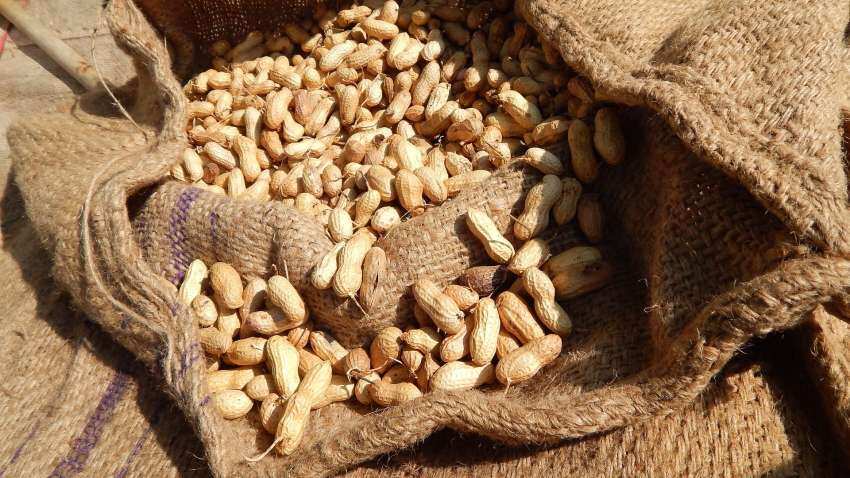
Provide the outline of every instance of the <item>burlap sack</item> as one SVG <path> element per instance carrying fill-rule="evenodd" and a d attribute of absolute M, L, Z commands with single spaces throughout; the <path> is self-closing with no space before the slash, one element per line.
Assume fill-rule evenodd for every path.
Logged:
<path fill-rule="evenodd" d="M 577 326 L 561 358 L 534 380 L 510 390 L 436 394 L 378 413 L 340 404 L 317 413 L 300 452 L 291 458 L 272 457 L 250 466 L 244 460 L 271 441 L 251 420 L 223 421 L 210 409 L 203 383 L 203 364 L 189 310 L 178 305 L 174 284 L 193 257 L 231 261 L 245 273 L 266 274 L 285 267 L 299 286 L 318 255 L 329 247 L 308 219 L 278 205 L 242 206 L 184 187 L 160 184 L 185 142 L 182 132 L 184 100 L 175 74 L 192 70 L 198 48 L 219 35 L 234 37 L 256 27 L 268 26 L 304 6 L 297 3 L 285 10 L 270 2 L 139 2 L 173 47 L 173 62 L 151 24 L 134 4 L 116 0 L 108 5 L 108 18 L 117 40 L 138 60 L 139 78 L 132 95 L 118 98 L 131 109 L 135 124 L 105 112 L 106 96 L 86 98 L 69 114 L 37 115 L 18 122 L 9 132 L 19 182 L 30 215 L 55 261 L 54 275 L 82 309 L 145 363 L 161 372 L 164 387 L 188 416 L 204 444 L 214 474 L 329 474 L 412 444 L 445 427 L 486 436 L 510 444 L 545 444 L 601 432 L 654 416 L 671 414 L 691 401 L 749 338 L 794 326 L 819 303 L 845 298 L 850 279 L 846 186 L 840 151 L 838 95 L 831 88 L 844 69 L 842 39 L 849 9 L 831 2 L 745 1 L 711 4 L 700 2 L 584 1 L 561 4 L 544 0 L 521 0 L 516 10 L 560 49 L 569 65 L 609 97 L 636 107 L 628 115 L 630 156 L 627 164 L 602 176 L 597 184 L 610 218 L 609 231 L 622 257 L 616 281 L 604 290 L 566 305 Z M 404 287 L 419 273 L 446 282 L 484 256 L 456 223 L 468 204 L 486 205 L 503 226 L 532 177 L 512 168 L 443 207 L 430 211 L 382 241 L 396 275 L 385 286 L 383 302 L 366 319 L 353 307 L 304 290 L 317 321 L 349 344 L 361 342 L 380 325 L 409 319 Z M 558 242 L 568 244 L 573 234 L 567 229 Z"/>

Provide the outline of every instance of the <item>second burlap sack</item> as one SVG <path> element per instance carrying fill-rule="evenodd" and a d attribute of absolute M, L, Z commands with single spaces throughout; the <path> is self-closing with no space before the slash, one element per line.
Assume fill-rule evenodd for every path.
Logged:
<path fill-rule="evenodd" d="M 55 261 L 54 275 L 80 308 L 144 362 L 161 374 L 163 386 L 188 416 L 205 445 L 210 468 L 217 475 L 327 475 L 415 443 L 445 426 L 512 444 L 545 444 L 597 433 L 657 415 L 674 413 L 695 398 L 741 346 L 754 336 L 794 326 L 820 303 L 847 298 L 850 276 L 846 179 L 841 160 L 838 96 L 831 87 L 842 73 L 847 5 L 792 1 L 680 2 L 647 5 L 645 1 L 519 1 L 517 11 L 561 51 L 568 65 L 591 80 L 602 96 L 633 106 L 625 115 L 630 151 L 627 164 L 598 178 L 598 184 L 619 258 L 617 279 L 605 289 L 566 304 L 576 326 L 559 359 L 531 381 L 507 390 L 435 394 L 377 413 L 352 405 L 334 405 L 315 414 L 301 449 L 292 458 L 269 457 L 254 465 L 244 461 L 272 440 L 250 419 L 227 422 L 212 410 L 204 385 L 204 366 L 190 311 L 177 302 L 175 284 L 194 257 L 232 262 L 242 273 L 264 275 L 285 268 L 298 285 L 329 244 L 318 225 L 281 205 L 244 205 L 162 180 L 186 143 L 182 132 L 185 102 L 177 75 L 191 71 L 204 45 L 220 36 L 235 38 L 254 28 L 270 27 L 306 7 L 297 3 L 284 10 L 276 2 L 174 2 L 114 0 L 106 11 L 115 38 L 136 58 L 140 78 L 118 100 L 130 105 L 135 125 L 109 111 L 106 95 L 84 98 L 73 112 L 24 118 L 9 129 L 16 174 L 30 216 Z M 378 309 L 365 318 L 355 306 L 303 289 L 316 321 L 349 345 L 363 342 L 382 325 L 409 320 L 406 287 L 420 274 L 445 283 L 486 257 L 457 221 L 470 204 L 486 206 L 504 228 L 533 177 L 515 167 L 412 221 L 382 241 L 393 271 Z M 569 228 L 559 233 L 559 244 L 576 242 Z M 174 57 L 163 47 L 162 33 L 173 47 Z"/>

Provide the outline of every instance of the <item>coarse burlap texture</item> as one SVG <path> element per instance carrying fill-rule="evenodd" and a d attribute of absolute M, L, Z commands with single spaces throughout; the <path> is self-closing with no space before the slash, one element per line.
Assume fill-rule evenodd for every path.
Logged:
<path fill-rule="evenodd" d="M 300 287 L 310 267 L 330 245 L 312 220 L 276 204 L 238 204 L 186 186 L 160 184 L 186 142 L 182 133 L 184 100 L 176 73 L 190 72 L 202 45 L 220 35 L 233 37 L 290 13 L 271 2 L 139 2 L 149 17 L 127 0 L 113 0 L 106 9 L 115 38 L 138 60 L 139 80 L 120 97 L 140 126 L 104 112 L 105 96 L 89 96 L 68 114 L 36 115 L 19 121 L 9 132 L 18 181 L 31 219 L 55 261 L 54 275 L 76 304 L 137 357 L 162 375 L 163 385 L 195 426 L 214 474 L 330 474 L 415 443 L 444 427 L 485 436 L 509 444 L 551 444 L 674 413 L 691 403 L 741 346 L 754 337 L 797 325 L 820 303 L 846 299 L 850 278 L 846 177 L 842 166 L 839 129 L 841 96 L 833 88 L 846 75 L 843 38 L 849 8 L 837 2 L 774 1 L 682 2 L 521 0 L 516 10 L 560 49 L 568 64 L 611 98 L 634 107 L 622 115 L 629 131 L 630 153 L 626 165 L 605 172 L 598 182 L 619 259 L 617 279 L 603 290 L 566 304 L 576 326 L 559 359 L 531 381 L 509 389 L 433 395 L 374 414 L 354 406 L 335 405 L 316 413 L 301 449 L 291 458 L 270 457 L 253 465 L 244 461 L 271 441 L 250 419 L 225 422 L 212 411 L 203 383 L 204 365 L 188 308 L 178 305 L 175 286 L 190 259 L 225 260 L 250 275 L 285 269 Z M 418 274 L 446 282 L 485 256 L 459 223 L 468 205 L 484 205 L 506 229 L 510 210 L 520 207 L 522 192 L 536 178 L 518 169 L 509 169 L 442 207 L 431 210 L 382 240 L 394 274 L 384 283 L 384 297 L 365 319 L 354 306 L 301 287 L 317 321 L 349 345 L 360 343 L 385 324 L 407 320 L 410 298 L 402 293 Z M 575 233 L 567 227 L 556 240 L 562 247 L 575 242 Z M 165 34 L 175 56 L 170 58 L 155 27 Z"/>

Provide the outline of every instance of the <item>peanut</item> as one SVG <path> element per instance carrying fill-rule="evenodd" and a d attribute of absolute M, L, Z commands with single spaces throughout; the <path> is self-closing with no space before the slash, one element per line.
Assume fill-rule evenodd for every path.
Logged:
<path fill-rule="evenodd" d="M 503 264 L 509 261 L 515 252 L 513 245 L 502 235 L 495 223 L 485 211 L 475 208 L 468 208 L 466 216 L 466 223 L 470 230 L 482 243 L 487 253 L 492 259 L 498 263 Z"/>
<path fill-rule="evenodd" d="M 221 262 L 216 262 L 210 269 L 209 273 L 210 283 L 217 300 L 228 308 L 235 309 L 243 306 L 243 286 L 239 274 L 231 265 Z"/>
<path fill-rule="evenodd" d="M 430 386 L 432 390 L 445 391 L 449 392 L 469 390 L 486 384 L 492 382 L 495 376 L 495 367 L 490 363 L 478 366 L 462 362 L 457 361 L 448 363 L 438 369 L 433 375 L 430 381 Z"/>
<path fill-rule="evenodd" d="M 178 298 L 184 305 L 191 305 L 195 298 L 201 293 L 203 281 L 208 277 L 208 270 L 203 261 L 196 259 L 191 262 L 185 273 L 181 284 L 178 291 Z"/>
<path fill-rule="evenodd" d="M 260 421 L 264 429 L 269 433 L 274 434 L 282 416 L 284 411 L 284 403 L 276 393 L 269 393 L 262 401 L 259 412 Z"/>
<path fill-rule="evenodd" d="M 534 305 L 537 316 L 546 327 L 553 332 L 559 335 L 568 335 L 572 329 L 572 324 L 568 315 L 564 310 L 555 300 L 556 291 L 551 279 L 541 270 L 536 267 L 530 267 L 524 273 L 522 277 L 524 288 L 534 300 Z"/>
<path fill-rule="evenodd" d="M 398 361 L 401 351 L 401 341 L 402 331 L 395 327 L 389 327 L 382 330 L 374 339 L 370 347 L 370 351 L 371 367 L 375 370 L 381 372 L 385 371 L 391 367 L 396 359 Z"/>
<path fill-rule="evenodd" d="M 272 374 L 262 374 L 256 376 L 247 383 L 244 390 L 247 395 L 253 400 L 262 402 L 274 391 L 276 386 L 272 378 Z"/>
<path fill-rule="evenodd" d="M 382 381 L 378 381 L 369 387 L 369 395 L 373 402 L 380 406 L 394 406 L 414 400 L 422 396 L 422 393 L 415 384 L 407 382 L 393 384 Z"/>
<path fill-rule="evenodd" d="M 523 158 L 523 162 L 545 174 L 560 176 L 564 174 L 564 167 L 559 158 L 554 154 L 542 148 L 529 148 Z"/>
<path fill-rule="evenodd" d="M 361 304 L 367 311 L 372 309 L 379 298 L 378 291 L 385 280 L 388 272 L 388 263 L 384 250 L 378 247 L 372 247 L 366 254 L 363 263 L 363 277 L 359 293 L 359 297 Z"/>
<path fill-rule="evenodd" d="M 467 269 L 463 274 L 459 282 L 475 291 L 481 297 L 490 296 L 500 289 L 505 283 L 508 276 L 507 269 L 503 266 L 479 266 Z"/>
<path fill-rule="evenodd" d="M 287 340 L 299 349 L 303 349 L 308 344 L 310 335 L 312 331 L 313 327 L 311 322 L 291 329 L 287 332 Z"/>
<path fill-rule="evenodd" d="M 316 288 L 320 290 L 328 289 L 331 285 L 334 276 L 338 268 L 338 255 L 345 245 L 345 242 L 339 242 L 330 249 L 314 267 L 311 273 L 311 284 Z M 334 220 L 334 212 L 332 212 L 329 223 Z M 349 215 L 342 210 L 342 214 Z"/>
<path fill-rule="evenodd" d="M 570 299 L 596 290 L 608 284 L 612 278 L 614 270 L 612 265 L 608 261 L 601 260 L 591 263 L 578 265 L 562 271 L 554 275 L 552 280 L 556 290 L 557 297 L 560 299 Z"/>
<path fill-rule="evenodd" d="M 541 233 L 549 225 L 550 210 L 561 196 L 562 187 L 560 179 L 553 175 L 545 175 L 541 182 L 531 188 L 526 197 L 523 213 L 519 216 L 514 224 L 514 233 L 517 239 L 525 242 Z"/>
<path fill-rule="evenodd" d="M 272 378 L 278 393 L 284 398 L 290 397 L 297 389 L 300 381 L 298 372 L 299 366 L 299 352 L 287 339 L 282 336 L 277 335 L 270 338 L 266 344 L 266 362 L 270 370 Z"/>
<path fill-rule="evenodd" d="M 560 197 L 553 208 L 553 217 L 558 225 L 562 225 L 572 220 L 576 213 L 578 205 L 582 192 L 582 187 L 580 182 L 573 178 L 562 178 L 562 193 Z"/>
<path fill-rule="evenodd" d="M 245 366 L 246 365 L 256 365 L 264 362 L 264 354 L 266 342 L 266 338 L 256 337 L 252 337 L 234 341 L 223 356 L 223 360 L 228 364 Z"/>
<path fill-rule="evenodd" d="M 550 250 L 547 242 L 539 238 L 534 238 L 524 243 L 511 259 L 507 266 L 508 270 L 521 277 L 525 271 L 531 267 L 539 267 L 550 257 Z"/>
<path fill-rule="evenodd" d="M 389 206 L 385 206 L 376 210 L 371 219 L 370 226 L 376 233 L 381 234 L 386 233 L 394 227 L 401 223 L 401 215 L 396 207 Z"/>
<path fill-rule="evenodd" d="M 224 390 L 241 390 L 253 379 L 260 374 L 260 367 L 240 367 L 233 369 L 212 371 L 208 373 L 206 377 L 207 391 L 210 393 L 215 393 Z"/>
<path fill-rule="evenodd" d="M 542 115 L 537 105 L 527 100 L 523 95 L 516 91 L 508 90 L 498 94 L 498 100 L 504 110 L 526 131 L 531 130 L 543 121 Z"/>
<path fill-rule="evenodd" d="M 518 339 L 523 343 L 527 343 L 544 335 L 544 331 L 537 322 L 525 302 L 513 292 L 505 291 L 498 296 L 497 301 L 497 307 L 502 327 Z"/>
<path fill-rule="evenodd" d="M 445 287 L 443 292 L 450 297 L 458 306 L 463 311 L 468 311 L 479 302 L 479 295 L 471 289 L 461 285 L 451 284 Z"/>
<path fill-rule="evenodd" d="M 347 377 L 340 375 L 333 375 L 329 384 L 323 397 L 312 405 L 310 409 L 314 410 L 322 408 L 332 403 L 344 401 L 350 399 L 354 394 L 354 390 L 355 384 L 350 382 Z"/>
<path fill-rule="evenodd" d="M 496 355 L 499 360 L 502 360 L 515 350 L 519 348 L 521 344 L 517 339 L 504 329 L 500 329 L 499 331 L 496 348 Z"/>
<path fill-rule="evenodd" d="M 192 301 L 191 305 L 196 317 L 197 317 L 199 326 L 204 327 L 208 327 L 214 324 L 218 317 L 218 312 L 214 301 L 206 295 L 198 294 Z"/>
<path fill-rule="evenodd" d="M 224 390 L 212 394 L 212 402 L 213 406 L 221 415 L 224 419 L 231 420 L 245 416 L 250 411 L 253 406 L 253 402 L 248 395 L 240 390 Z"/>
<path fill-rule="evenodd" d="M 598 243 L 604 238 L 604 216 L 602 211 L 602 207 L 597 195 L 593 194 L 586 194 L 581 197 L 578 203 L 577 210 L 577 218 L 579 227 L 584 234 L 591 243 Z"/>
<path fill-rule="evenodd" d="M 298 292 L 289 281 L 289 280 L 282 276 L 276 275 L 270 278 L 267 283 L 267 294 L 270 302 L 281 310 L 285 318 L 291 323 L 293 327 L 300 325 L 306 322 L 308 318 L 308 310 L 306 305 Z"/>
<path fill-rule="evenodd" d="M 367 253 L 377 238 L 367 229 L 361 229 L 356 232 L 339 253 L 338 268 L 333 280 L 333 289 L 337 296 L 342 297 L 353 297 L 360 287 L 362 282 L 362 265 Z"/>
<path fill-rule="evenodd" d="M 581 119 L 577 119 L 570 123 L 568 134 L 568 139 L 570 148 L 571 162 L 573 172 L 577 178 L 583 183 L 590 183 L 594 181 L 598 175 L 599 169 L 599 165 L 593 151 L 593 145 L 591 132 L 589 127 Z"/>
<path fill-rule="evenodd" d="M 405 332 L 400 336 L 400 340 L 412 349 L 420 352 L 425 355 L 431 354 L 440 345 L 440 337 L 434 329 L 427 327 L 419 329 L 412 329 Z"/>
<path fill-rule="evenodd" d="M 289 399 L 280 421 L 276 430 L 276 436 L 274 444 L 281 455 L 291 455 L 297 448 L 301 441 L 309 419 L 309 413 L 312 407 L 322 399 L 331 383 L 332 375 L 330 364 L 322 362 L 308 371 L 299 385 L 297 390 Z"/>
<path fill-rule="evenodd" d="M 434 322 L 439 328 L 450 334 L 457 333 L 463 328 L 464 324 L 463 320 L 464 314 L 450 297 L 442 293 L 440 288 L 433 281 L 423 278 L 416 281 L 413 286 L 413 291 L 416 301 Z"/>
<path fill-rule="evenodd" d="M 460 360 L 469 354 L 468 339 L 468 334 L 471 324 L 467 319 L 463 328 L 458 332 L 454 334 L 448 335 L 441 341 L 439 348 L 440 359 L 444 362 L 450 362 Z"/>
<path fill-rule="evenodd" d="M 473 364 L 479 365 L 483 365 L 491 361 L 496 353 L 501 321 L 496 302 L 486 296 L 479 301 L 473 312 L 471 321 L 472 325 L 468 339 L 470 357 Z"/>
<path fill-rule="evenodd" d="M 529 379 L 537 373 L 540 369 L 553 361 L 560 355 L 562 344 L 561 337 L 555 334 L 550 334 L 534 339 L 512 352 L 506 357 L 500 360 L 496 368 L 496 377 L 502 384 L 509 385 Z"/>

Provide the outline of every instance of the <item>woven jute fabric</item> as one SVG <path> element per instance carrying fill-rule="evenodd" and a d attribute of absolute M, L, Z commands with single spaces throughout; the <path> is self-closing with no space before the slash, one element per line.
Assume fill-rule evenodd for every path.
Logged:
<path fill-rule="evenodd" d="M 9 131 L 17 178 L 31 218 L 55 264 L 53 275 L 80 308 L 160 376 L 164 388 L 184 412 L 204 444 L 210 469 L 217 475 L 327 475 L 414 444 L 445 427 L 514 445 L 550 445 L 679 412 L 694 401 L 737 351 L 752 338 L 798 325 L 818 304 L 847 299 L 850 276 L 846 181 L 840 151 L 840 99 L 833 85 L 845 75 L 843 37 L 849 9 L 839 2 L 793 1 L 682 2 L 521 0 L 516 11 L 559 48 L 568 64 L 608 97 L 624 104 L 630 154 L 625 166 L 605 172 L 596 184 L 609 218 L 608 232 L 619 269 L 611 286 L 566 304 L 576 330 L 564 343 L 566 353 L 532 380 L 507 390 L 437 393 L 378 413 L 351 405 L 334 405 L 315 414 L 300 451 L 292 458 L 270 457 L 251 465 L 244 460 L 269 444 L 271 437 L 258 431 L 255 417 L 227 422 L 212 411 L 204 385 L 204 364 L 189 309 L 178 304 L 175 287 L 190 259 L 227 260 L 249 275 L 285 270 L 301 286 L 308 269 L 329 246 L 311 220 L 277 204 L 240 205 L 185 186 L 162 183 L 186 142 L 183 132 L 184 99 L 178 77 L 202 62 L 203 45 L 218 36 L 231 37 L 294 16 L 307 5 L 252 1 L 189 2 L 174 8 L 172 2 L 115 0 L 107 6 L 107 17 L 117 41 L 135 57 L 140 76 L 122 97 L 137 125 L 101 110 L 110 103 L 103 94 L 85 98 L 67 114 L 37 115 L 19 121 Z M 471 204 L 487 207 L 503 229 L 534 175 L 511 167 L 444 206 L 429 211 L 381 240 L 393 272 L 375 309 L 366 317 L 350 304 L 301 287 L 316 322 L 350 345 L 361 343 L 383 325 L 410 320 L 406 286 L 421 275 L 444 283 L 486 258 L 462 227 L 461 216 Z M 577 236 L 569 227 L 556 233 L 558 244 L 569 245 Z"/>

